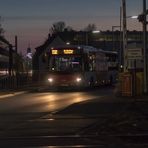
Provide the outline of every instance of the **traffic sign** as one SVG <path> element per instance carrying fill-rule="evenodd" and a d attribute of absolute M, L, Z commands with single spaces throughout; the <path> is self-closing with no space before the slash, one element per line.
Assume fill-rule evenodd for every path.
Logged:
<path fill-rule="evenodd" d="M 128 49 L 127 52 L 127 58 L 131 60 L 139 60 L 137 59 L 141 60 L 142 58 L 142 49 L 140 48 L 136 48 L 134 49 Z"/>

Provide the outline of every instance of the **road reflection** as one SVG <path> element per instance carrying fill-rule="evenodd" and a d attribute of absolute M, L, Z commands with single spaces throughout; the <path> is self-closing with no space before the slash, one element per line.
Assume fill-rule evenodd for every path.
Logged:
<path fill-rule="evenodd" d="M 57 91 L 53 92 L 47 92 L 49 91 L 41 92 L 33 92 L 19 95 L 7 98 L 1 99 L 0 102 L 0 111 L 3 112 L 53 112 L 59 110 L 68 106 L 74 103 L 76 103 L 92 99 L 101 97 L 102 96 L 107 94 L 107 92 L 109 93 L 112 91 L 107 91 L 108 88 L 98 89 L 100 88 L 89 91 L 71 91 L 65 92 L 67 91 L 61 92 Z"/>

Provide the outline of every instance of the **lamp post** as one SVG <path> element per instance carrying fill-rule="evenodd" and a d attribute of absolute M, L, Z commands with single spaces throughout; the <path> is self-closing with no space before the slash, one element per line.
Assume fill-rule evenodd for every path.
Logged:
<path fill-rule="evenodd" d="M 100 30 L 95 30 L 91 32 L 94 34 L 100 33 Z"/>
<path fill-rule="evenodd" d="M 85 34 L 86 32 L 85 37 L 85 44 L 88 45 L 89 38 L 88 37 L 88 33 L 97 34 L 101 32 L 100 30 L 95 30 L 93 31 L 89 31 L 91 32 L 86 31 Z"/>
<path fill-rule="evenodd" d="M 148 71 L 147 58 L 148 58 L 147 55 L 148 54 L 147 49 L 147 25 L 148 23 L 146 18 L 148 13 L 148 10 L 146 8 L 146 0 L 143 0 L 143 10 L 142 15 L 141 13 L 138 17 L 139 22 L 143 23 L 142 24 L 143 30 L 143 58 L 144 62 L 143 66 L 144 70 L 144 76 L 143 80 L 144 86 L 144 93 L 148 93 L 148 79 L 147 75 L 148 73 L 147 69 Z"/>
<path fill-rule="evenodd" d="M 121 61 L 122 57 L 120 56 L 122 55 L 121 52 L 122 52 L 121 49 L 121 23 L 120 26 L 112 26 L 112 50 L 114 51 L 115 50 L 114 37 L 114 30 L 115 28 L 119 28 L 120 30 L 120 35 L 119 39 L 120 45 L 120 49 L 118 49 L 118 56 L 119 68 L 120 70 L 121 64 L 122 66 Z M 121 17 L 120 16 L 120 18 L 121 18 Z"/>
<path fill-rule="evenodd" d="M 114 29 L 117 28 L 121 28 L 121 26 L 112 26 L 112 50 L 114 50 Z"/>
<path fill-rule="evenodd" d="M 85 43 L 87 47 L 88 44 L 88 32 L 85 32 L 86 36 L 85 34 Z"/>
<path fill-rule="evenodd" d="M 126 0 L 122 0 L 122 9 L 123 23 L 122 21 L 123 25 L 122 28 L 123 26 L 123 62 L 124 64 L 123 63 L 124 68 L 124 72 L 128 71 L 127 70 L 127 26 L 126 17 L 127 19 L 126 12 Z"/>
<path fill-rule="evenodd" d="M 14 45 L 9 45 L 9 69 L 8 67 L 9 71 L 8 69 L 9 73 L 9 76 L 12 76 L 13 72 L 13 68 L 15 67 L 13 67 L 14 57 L 13 56 L 14 52 L 13 47 L 15 47 L 15 53 L 17 54 L 18 47 L 18 43 L 17 36 L 15 36 L 15 45 L 13 46 Z"/>
<path fill-rule="evenodd" d="M 120 44 L 119 59 L 119 64 L 121 67 L 127 63 L 126 55 L 127 51 L 127 22 L 126 20 L 130 18 L 133 19 L 137 19 L 138 17 L 137 15 L 131 16 L 126 16 L 126 0 L 122 0 L 122 6 L 120 6 L 120 27 L 119 25 L 120 29 Z M 126 71 L 126 69 L 127 65 L 125 65 L 123 70 Z"/>
<path fill-rule="evenodd" d="M 144 93 L 147 93 L 147 34 L 146 36 L 147 28 L 146 13 L 147 13 L 146 6 L 146 0 L 143 0 L 143 15 L 144 13 L 143 18 L 143 23 L 142 21 L 143 27 L 143 46 L 144 60 Z"/>
<path fill-rule="evenodd" d="M 9 76 L 13 75 L 12 74 L 13 64 L 13 51 L 12 47 L 14 46 L 10 45 L 9 46 L 9 66 L 8 70 L 9 72 Z"/>

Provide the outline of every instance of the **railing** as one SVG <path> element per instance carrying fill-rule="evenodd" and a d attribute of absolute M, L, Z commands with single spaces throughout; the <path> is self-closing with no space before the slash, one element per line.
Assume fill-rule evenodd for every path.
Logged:
<path fill-rule="evenodd" d="M 22 75 L 10 76 L 6 76 L 0 77 L 0 90 L 7 89 L 17 89 L 30 86 L 32 85 L 32 77 L 26 74 L 20 74 Z"/>

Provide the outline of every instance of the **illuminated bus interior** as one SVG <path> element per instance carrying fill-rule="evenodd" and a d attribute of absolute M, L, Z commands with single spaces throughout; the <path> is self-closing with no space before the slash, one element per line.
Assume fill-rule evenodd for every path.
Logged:
<path fill-rule="evenodd" d="M 50 60 L 50 70 L 53 71 L 71 71 L 75 72 L 82 71 L 82 60 L 80 56 L 52 56 Z"/>

